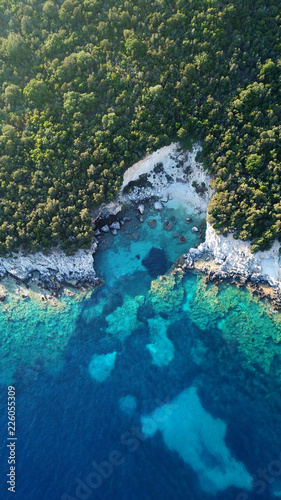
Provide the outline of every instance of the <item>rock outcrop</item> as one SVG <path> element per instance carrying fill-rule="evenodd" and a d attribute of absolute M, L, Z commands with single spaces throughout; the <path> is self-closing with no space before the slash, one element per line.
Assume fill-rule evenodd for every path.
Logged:
<path fill-rule="evenodd" d="M 196 248 L 192 248 L 185 256 L 185 268 L 191 269 L 195 269 L 204 273 L 209 281 L 219 284 L 223 281 L 228 280 L 233 283 L 242 285 L 249 284 L 252 292 L 262 298 L 267 298 L 273 301 L 273 303 L 279 310 L 281 307 L 281 256 L 279 251 L 280 245 L 276 240 L 270 250 L 252 254 L 250 248 L 250 242 L 236 239 L 230 233 L 227 237 L 216 233 L 213 227 L 207 222 L 205 241 Z"/>
<path fill-rule="evenodd" d="M 78 287 L 86 285 L 96 285 L 100 282 L 94 269 L 94 262 L 93 255 L 97 248 L 97 242 L 94 241 L 90 250 L 79 250 L 71 256 L 67 256 L 62 250 L 53 250 L 48 254 L 44 254 L 40 252 L 26 256 L 20 253 L 7 258 L 0 258 L 0 279 L 10 275 L 18 281 L 27 284 L 34 281 L 46 288 L 56 290 L 65 285 L 69 286 Z"/>

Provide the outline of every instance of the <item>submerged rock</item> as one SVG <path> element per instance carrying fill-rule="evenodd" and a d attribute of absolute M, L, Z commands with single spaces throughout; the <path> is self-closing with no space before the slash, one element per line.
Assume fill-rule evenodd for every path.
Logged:
<path fill-rule="evenodd" d="M 23 290 L 19 288 L 16 291 L 19 296 L 24 300 L 29 298 L 28 294 Z"/>
<path fill-rule="evenodd" d="M 143 304 L 144 300 L 144 296 L 138 296 L 133 298 L 128 296 L 125 296 L 122 306 L 118 307 L 110 314 L 106 316 L 106 320 L 108 324 L 106 331 L 111 334 L 117 337 L 121 340 L 123 340 L 133 332 L 141 324 L 137 318 L 137 312 L 139 307 Z"/>
<path fill-rule="evenodd" d="M 227 426 L 221 419 L 215 418 L 204 409 L 197 394 L 197 389 L 191 386 L 178 395 L 174 400 L 157 408 L 152 414 L 142 417 L 142 431 L 145 436 L 152 437 L 159 430 L 162 434 L 164 442 L 170 451 L 177 453 L 194 471 L 197 475 L 203 491 L 213 495 L 232 486 L 250 491 L 253 479 L 242 462 L 237 461 L 232 455 L 226 444 L 226 434 Z"/>
<path fill-rule="evenodd" d="M 181 308 L 184 297 L 184 290 L 180 283 L 183 276 L 164 275 L 157 279 L 152 281 L 151 288 L 149 293 L 152 306 L 156 313 L 160 314 L 161 313 L 167 314 L 168 313 L 173 313 L 177 311 Z"/>
<path fill-rule="evenodd" d="M 164 226 L 163 226 L 166 231 L 171 231 L 171 230 L 173 226 L 172 222 L 168 220 L 167 219 L 164 223 Z"/>
<path fill-rule="evenodd" d="M 111 372 L 114 368 L 116 356 L 116 351 L 106 354 L 96 355 L 98 354 L 94 354 L 89 365 L 89 370 L 90 374 L 96 381 L 100 382 L 104 381 L 110 376 Z"/>
<path fill-rule="evenodd" d="M 135 397 L 131 395 L 126 395 L 128 396 L 121 397 L 119 400 L 119 405 L 121 410 L 128 415 L 131 416 L 134 412 L 137 406 L 136 398 Z"/>
<path fill-rule="evenodd" d="M 156 219 L 151 219 L 153 220 L 149 220 L 148 223 L 149 227 L 154 228 L 157 226 L 157 223 Z"/>
<path fill-rule="evenodd" d="M 146 347 L 149 351 L 152 357 L 153 363 L 160 367 L 168 365 L 172 360 L 174 356 L 175 349 L 173 344 L 167 336 L 167 325 L 165 320 L 159 316 L 155 318 L 149 318 L 148 321 L 150 331 L 151 343 L 147 344 Z"/>
<path fill-rule="evenodd" d="M 182 235 L 180 235 L 179 238 L 179 243 L 185 243 L 186 242 L 186 238 Z"/>

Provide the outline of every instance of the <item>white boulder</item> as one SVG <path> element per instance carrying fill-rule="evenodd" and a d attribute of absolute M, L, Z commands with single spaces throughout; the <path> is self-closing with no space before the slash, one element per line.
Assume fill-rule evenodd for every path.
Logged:
<path fill-rule="evenodd" d="M 154 206 L 155 210 L 156 210 L 160 211 L 164 209 L 164 207 L 162 203 L 163 202 L 158 201 L 154 203 Z"/>
<path fill-rule="evenodd" d="M 116 222 L 113 222 L 110 226 L 111 229 L 120 230 L 121 227 L 119 222 L 118 221 L 114 221 Z"/>

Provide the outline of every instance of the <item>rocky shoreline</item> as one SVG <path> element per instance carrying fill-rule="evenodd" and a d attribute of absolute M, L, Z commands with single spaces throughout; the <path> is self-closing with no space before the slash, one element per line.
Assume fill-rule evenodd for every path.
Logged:
<path fill-rule="evenodd" d="M 16 284 L 28 287 L 35 285 L 42 289 L 42 300 L 49 296 L 45 291 L 51 292 L 51 297 L 59 295 L 62 288 L 67 287 L 77 288 L 98 286 L 102 283 L 94 268 L 94 256 L 97 250 L 99 241 L 103 234 L 110 232 L 115 236 L 126 221 L 126 216 L 122 216 L 121 211 L 126 212 L 126 204 L 134 205 L 139 214 L 140 223 L 144 207 L 143 202 L 154 200 L 155 210 L 162 210 L 165 202 L 175 194 L 189 203 L 197 206 L 198 213 L 205 213 L 209 199 L 210 188 L 205 185 L 206 176 L 201 166 L 195 162 L 195 158 L 200 149 L 200 145 L 195 145 L 192 152 L 180 150 L 178 144 L 174 143 L 169 146 L 162 148 L 134 165 L 125 172 L 124 179 L 117 201 L 101 207 L 94 212 L 92 221 L 95 225 L 95 237 L 89 250 L 79 250 L 69 257 L 61 250 L 55 249 L 46 253 L 40 252 L 26 255 L 20 252 L 9 257 L 0 258 L 0 280 L 10 277 L 16 280 Z M 5 288 L 1 285 L 0 301 L 5 300 Z"/>
<path fill-rule="evenodd" d="M 219 284 L 225 281 L 241 286 L 247 286 L 254 295 L 261 299 L 267 299 L 272 302 L 274 309 L 281 310 L 280 254 L 279 249 L 280 246 L 276 241 L 269 251 L 252 254 L 250 250 L 250 243 L 234 239 L 231 234 L 226 237 L 216 233 L 213 227 L 207 222 L 205 242 L 200 244 L 197 248 L 192 248 L 184 257 L 184 270 L 190 269 L 199 271 L 207 276 L 205 281 Z"/>
<path fill-rule="evenodd" d="M 54 250 L 46 254 L 39 252 L 27 255 L 19 254 L 13 254 L 12 257 L 4 258 L 0 258 L 0 280 L 10 277 L 14 279 L 18 285 L 24 285 L 27 289 L 34 284 L 41 289 L 43 294 L 42 298 L 57 296 L 62 288 L 66 286 L 76 288 L 98 286 L 101 282 L 95 272 L 93 264 L 93 255 L 97 248 L 97 243 L 95 240 L 89 250 L 80 250 L 71 256 L 67 256 L 62 250 Z M 0 295 L 0 301 L 5 301 L 5 287 L 1 286 Z M 22 298 L 26 298 L 24 293 L 19 287 L 18 293 Z M 46 289 L 51 295 L 44 295 Z"/>
<path fill-rule="evenodd" d="M 207 215 L 207 206 L 214 192 L 210 187 L 211 178 L 197 160 L 197 155 L 201 150 L 200 144 L 195 143 L 191 152 L 180 149 L 176 142 L 153 153 L 131 167 L 125 172 L 119 198 L 114 202 L 100 207 L 94 212 L 92 221 L 95 225 L 95 237 L 89 250 L 79 250 L 69 257 L 62 250 L 53 250 L 47 254 L 40 252 L 28 255 L 14 254 L 10 257 L 0 258 L 0 280 L 9 276 L 13 277 L 18 284 L 23 284 L 28 287 L 35 284 L 45 290 L 51 291 L 52 296 L 59 294 L 62 288 L 67 287 L 79 288 L 99 286 L 102 282 L 94 270 L 94 256 L 98 248 L 99 241 L 106 232 L 116 235 L 126 222 L 126 205 L 134 205 L 141 223 L 146 203 L 154 203 L 155 210 L 162 210 L 167 200 L 176 198 L 182 201 L 197 214 Z M 250 243 L 234 239 L 232 235 L 224 236 L 217 234 L 212 226 L 207 223 L 205 241 L 179 259 L 176 269 L 186 272 L 191 269 L 205 274 L 207 281 L 217 284 L 226 281 L 242 286 L 248 285 L 254 295 L 271 300 L 275 309 L 281 309 L 281 265 L 280 244 L 276 241 L 269 251 L 250 254 Z M 5 300 L 5 293 L 1 290 L 0 301 Z M 192 230 L 197 231 L 195 226 Z"/>

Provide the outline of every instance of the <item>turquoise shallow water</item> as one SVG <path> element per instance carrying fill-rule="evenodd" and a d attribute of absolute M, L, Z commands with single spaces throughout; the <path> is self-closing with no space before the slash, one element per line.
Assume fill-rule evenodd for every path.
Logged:
<path fill-rule="evenodd" d="M 11 299 L 0 306 L 1 345 L 1 437 L 4 444 L 7 437 L 7 384 L 11 383 L 16 387 L 17 461 L 17 487 L 13 498 L 24 500 L 62 500 L 84 499 L 153 500 L 159 497 L 166 500 L 200 499 L 235 500 L 281 498 L 280 415 L 281 315 L 272 313 L 268 305 L 252 298 L 247 290 L 227 285 L 221 286 L 205 285 L 202 277 L 190 272 L 183 277 L 170 275 L 169 268 L 178 256 L 201 241 L 184 219 L 190 215 L 187 209 L 172 203 L 162 213 L 146 208 L 143 224 L 139 223 L 134 210 L 129 211 L 131 219 L 116 236 L 105 235 L 95 258 L 96 270 L 107 283 L 82 298 L 65 296 L 55 305 L 43 305 L 40 301 Z M 1 450 L 1 478 L 8 473 L 8 451 L 5 445 Z M 0 499 L 11 498 L 5 479 L 0 484 Z M 167 219 L 174 225 L 168 231 L 162 228 Z M 178 235 L 185 235 L 186 243 L 179 243 Z M 156 219 L 156 227 L 152 228 L 147 222 Z"/>

